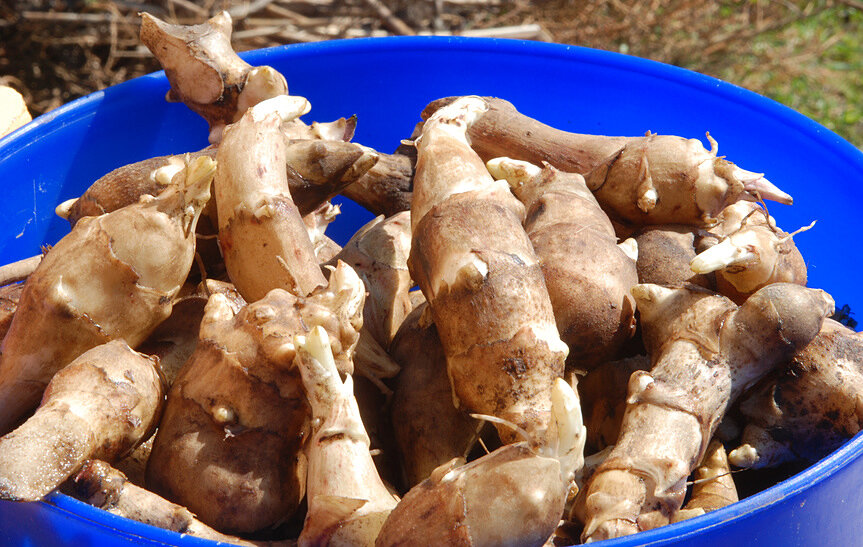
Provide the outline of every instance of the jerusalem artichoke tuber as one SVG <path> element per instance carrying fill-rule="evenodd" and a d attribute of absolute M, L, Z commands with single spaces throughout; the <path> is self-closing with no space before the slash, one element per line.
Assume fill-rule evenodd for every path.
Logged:
<path fill-rule="evenodd" d="M 171 187 L 156 198 L 146 197 L 137 203 L 108 214 L 83 220 L 66 236 L 50 249 L 35 272 L 29 276 L 7 336 L 3 340 L 0 364 L 0 433 L 5 433 L 38 404 L 42 391 L 54 373 L 88 349 L 111 340 L 123 338 L 131 347 L 137 347 L 170 312 L 173 300 L 189 273 L 195 252 L 195 227 L 201 211 L 209 198 L 215 164 L 211 158 L 201 157 L 191 161 L 173 180 Z"/>
<path fill-rule="evenodd" d="M 326 281 L 320 269 L 307 229 L 291 196 L 284 167 L 286 150 L 284 142 L 277 133 L 282 119 L 294 117 L 309 107 L 305 99 L 282 97 L 263 102 L 250 109 L 240 120 L 227 128 L 217 154 L 219 165 L 214 184 L 219 226 L 219 241 L 227 271 L 242 296 L 250 302 L 260 299 L 274 288 L 281 288 L 302 296 L 308 295 L 317 287 L 325 285 Z"/>
<path fill-rule="evenodd" d="M 511 103 L 497 98 L 487 98 L 488 111 L 479 117 L 469 133 L 474 150 L 485 160 L 505 156 L 538 164 L 545 162 L 559 169 L 584 175 L 588 186 L 612 220 L 634 225 L 675 223 L 701 225 L 707 223 L 728 204 L 741 199 L 769 199 L 791 204 L 791 197 L 777 188 L 760 174 L 747 171 L 716 155 L 717 145 L 711 138 L 712 149 L 707 151 L 697 139 L 649 134 L 642 137 L 613 137 L 570 133 L 550 127 L 517 111 Z M 424 119 L 442 105 L 454 101 L 451 97 L 432 102 L 423 112 Z"/>
<path fill-rule="evenodd" d="M 307 335 L 295 337 L 296 355 L 295 363 L 299 369 L 313 419 L 312 431 L 304 449 L 309 466 L 307 476 L 308 513 L 298 542 L 299 546 L 314 545 L 341 545 L 372 546 L 382 524 L 398 501 L 380 478 L 369 451 L 369 439 L 362 422 L 353 390 L 353 382 L 350 374 L 342 381 L 335 363 L 327 332 L 318 325 Z"/>
<path fill-rule="evenodd" d="M 859 431 L 863 420 L 863 334 L 857 333 L 835 321 L 826 319 L 820 332 L 810 344 L 795 354 L 786 367 L 776 371 L 761 382 L 742 399 L 739 406 L 742 415 L 748 422 L 744 429 L 741 446 L 731 452 L 728 457 L 735 466 L 754 468 L 768 467 L 795 460 L 815 461 L 835 450 Z"/>
<path fill-rule="evenodd" d="M 31 501 L 40 499 L 80 469 L 86 459 L 97 458 L 112 461 L 124 455 L 149 436 L 158 424 L 166 386 L 154 360 L 132 350 L 122 341 L 116 340 L 90 349 L 55 374 L 46 388 L 42 403 L 33 415 L 20 426 L 0 439 L 0 499 Z"/>
<path fill-rule="evenodd" d="M 525 205 L 527 216 L 524 226 L 541 265 L 561 339 L 569 348 L 567 367 L 589 370 L 608 360 L 617 358 L 621 348 L 635 333 L 635 303 L 630 293 L 631 287 L 638 283 L 635 261 L 619 248 L 613 227 L 580 175 L 565 173 L 547 165 L 542 168 L 529 163 L 505 158 L 496 158 L 488 162 L 489 171 L 497 178 L 507 180 L 518 198 Z"/>
<path fill-rule="evenodd" d="M 653 366 L 650 372 L 635 372 L 630 379 L 627 406 L 619 438 L 612 452 L 591 479 L 585 499 L 586 519 L 583 539 L 591 541 L 626 535 L 670 521 L 683 502 L 686 478 L 700 460 L 725 410 L 742 391 L 815 337 L 824 318 L 832 313 L 833 301 L 826 293 L 792 284 L 772 284 L 755 293 L 738 308 L 728 299 L 703 290 L 663 288 L 655 285 L 638 285 L 633 290 L 642 319 L 645 346 L 651 355 Z"/>
<path fill-rule="evenodd" d="M 205 522 L 225 533 L 254 532 L 274 525 L 297 510 L 305 490 L 306 460 L 300 449 L 308 430 L 309 412 L 297 370 L 291 366 L 296 353 L 293 337 L 320 324 L 329 331 L 340 369 L 351 372 L 353 351 L 357 342 L 365 287 L 350 267 L 341 262 L 331 274 L 329 284 L 305 299 L 276 288 L 262 299 L 238 309 L 222 294 L 213 294 L 207 304 L 198 346 L 171 388 L 147 469 L 148 483 L 158 493 L 189 508 Z"/>
<path fill-rule="evenodd" d="M 467 127 L 488 108 L 484 100 L 470 96 L 441 109 L 426 122 L 417 144 L 418 159 L 411 213 L 413 236 L 409 265 L 411 273 L 427 299 L 445 351 L 455 400 L 461 408 L 509 420 L 538 438 L 550 422 L 550 385 L 562 375 L 568 350 L 557 333 L 552 308 L 539 263 L 523 227 L 524 207 L 511 193 L 506 182 L 495 182 L 478 156 L 470 149 L 466 135 Z M 515 439 L 510 428 L 497 427 L 503 439 Z"/>
<path fill-rule="evenodd" d="M 557 378 L 551 390 L 553 420 L 546 437 L 504 446 L 467 464 L 460 465 L 456 459 L 435 469 L 430 477 L 412 488 L 398 504 L 384 524 L 375 544 L 379 547 L 420 544 L 430 538 L 442 545 L 481 546 L 485 545 L 540 546 L 546 542 L 558 526 L 574 473 L 583 465 L 584 430 L 577 395 L 565 381 Z"/>

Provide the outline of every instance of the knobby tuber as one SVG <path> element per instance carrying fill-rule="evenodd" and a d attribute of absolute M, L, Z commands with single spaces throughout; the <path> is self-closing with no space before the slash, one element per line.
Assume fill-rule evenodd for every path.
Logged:
<path fill-rule="evenodd" d="M 214 183 L 214 192 L 218 211 L 219 241 L 227 271 L 242 296 L 250 302 L 260 299 L 272 289 L 281 288 L 302 296 L 310 294 L 315 288 L 325 285 L 326 281 L 320 269 L 307 229 L 291 196 L 284 167 L 286 150 L 285 143 L 278 135 L 278 127 L 282 120 L 295 117 L 309 107 L 305 99 L 283 96 L 254 105 L 238 122 L 227 127 L 217 154 L 219 166 Z"/>
<path fill-rule="evenodd" d="M 509 420 L 541 439 L 550 417 L 550 388 L 556 378 L 562 377 L 568 350 L 557 332 L 551 303 L 538 259 L 522 226 L 524 207 L 512 194 L 507 183 L 493 180 L 481 159 L 471 150 L 466 137 L 467 128 L 488 108 L 484 100 L 470 96 L 441 109 L 425 123 L 417 145 L 418 156 L 411 213 L 413 239 L 409 261 L 410 273 L 425 295 L 447 357 L 448 372 L 453 386 L 454 399 L 460 408 Z M 515 440 L 511 428 L 497 426 L 503 440 Z"/>
<path fill-rule="evenodd" d="M 210 127 L 210 142 L 219 142 L 225 126 L 238 120 L 248 108 L 265 99 L 287 94 L 288 88 L 285 77 L 270 66 L 253 67 L 241 59 L 231 47 L 232 19 L 227 11 L 223 11 L 202 24 L 185 26 L 168 24 L 147 13 L 142 13 L 140 39 L 160 62 L 171 85 L 167 98 L 172 101 L 181 101 L 205 119 Z"/>
<path fill-rule="evenodd" d="M 635 333 L 635 303 L 629 291 L 638 281 L 635 262 L 618 245 L 613 227 L 580 175 L 562 172 L 548 165 L 541 168 L 529 163 L 508 158 L 496 158 L 488 162 L 489 169 L 496 178 L 508 180 L 517 198 L 525 205 L 527 214 L 524 226 L 540 262 L 561 338 L 569 348 L 567 367 L 589 370 L 610 359 L 616 358 L 621 348 Z"/>
<path fill-rule="evenodd" d="M 123 456 L 151 434 L 157 425 L 165 393 L 164 380 L 158 370 L 156 360 L 131 350 L 124 342 L 117 340 L 89 349 L 53 376 L 47 387 L 41 404 L 34 414 L 20 426 L 0 439 L 0 499 L 30 501 L 39 500 L 80 469 L 87 459 L 96 458 L 112 461 Z"/>
<path fill-rule="evenodd" d="M 209 199 L 215 164 L 209 157 L 192 159 L 174 178 L 170 188 L 155 198 L 147 196 L 137 203 L 99 217 L 90 217 L 77 223 L 74 229 L 49 250 L 34 273 L 29 276 L 8 332 L 3 341 L 0 362 L 0 434 L 8 431 L 37 406 L 44 388 L 56 372 L 86 350 L 114 339 L 122 339 L 135 348 L 170 314 L 173 300 L 189 273 L 195 255 L 195 227 L 202 209 Z"/>
<path fill-rule="evenodd" d="M 432 537 L 439 544 L 473 546 L 510 545 L 514 546 L 543 545 L 555 531 L 561 518 L 574 473 L 582 468 L 585 433 L 577 394 L 562 378 L 554 381 L 551 393 L 553 417 L 549 429 L 543 432 L 547 436 L 507 445 L 464 465 L 454 460 L 435 469 L 430 477 L 412 488 L 402 499 L 387 519 L 376 541 L 377 547 L 420 544 Z"/>
<path fill-rule="evenodd" d="M 768 467 L 795 460 L 815 461 L 835 450 L 859 431 L 863 422 L 863 335 L 827 318 L 820 332 L 810 344 L 794 355 L 786 367 L 779 369 L 765 379 L 740 402 L 740 412 L 746 420 L 741 446 L 730 452 L 729 458 L 735 466 L 754 468 Z"/>
<path fill-rule="evenodd" d="M 633 290 L 641 316 L 644 342 L 654 364 L 649 372 L 635 372 L 630 379 L 627 403 L 620 434 L 613 450 L 590 480 L 585 498 L 585 527 L 582 538 L 592 541 L 632 534 L 647 528 L 668 523 L 681 507 L 686 490 L 686 479 L 701 459 L 725 410 L 743 391 L 812 340 L 818 332 L 824 319 L 833 311 L 833 300 L 822 291 L 791 284 L 772 284 L 755 293 L 739 308 L 726 298 L 699 288 L 670 289 L 654 285 L 637 285 Z"/>
<path fill-rule="evenodd" d="M 725 208 L 718 217 L 719 224 L 710 231 L 722 240 L 698 254 L 689 264 L 695 273 L 706 274 L 716 271 L 717 289 L 737 302 L 742 302 L 749 295 L 770 283 L 785 282 L 807 285 L 807 268 L 803 258 L 793 241 L 792 235 L 779 230 L 768 213 L 756 204 L 741 202 Z"/>
<path fill-rule="evenodd" d="M 339 545 L 372 546 L 384 521 L 397 503 L 397 499 L 380 478 L 369 450 L 370 441 L 362 421 L 353 391 L 353 382 L 350 374 L 342 381 L 334 359 L 327 332 L 318 325 L 309 334 L 295 337 L 296 354 L 295 363 L 299 369 L 312 416 L 312 431 L 305 445 L 304 452 L 308 461 L 307 483 L 308 511 L 298 542 L 299 546 L 318 545 Z"/>
<path fill-rule="evenodd" d="M 712 148 L 707 151 L 699 140 L 652 134 L 641 137 L 614 137 L 569 133 L 549 126 L 518 112 L 512 104 L 499 98 L 485 98 L 489 108 L 472 127 L 469 133 L 472 145 L 482 158 L 509 157 L 537 164 L 547 163 L 559 169 L 584 175 L 588 186 L 613 220 L 632 225 L 681 223 L 702 225 L 709 222 L 728 204 L 741 199 L 770 199 L 790 204 L 791 197 L 777 188 L 760 174 L 747 171 L 716 155 L 718 146 L 708 135 Z M 423 112 L 424 118 L 430 115 L 442 104 L 452 102 L 453 97 L 432 102 Z"/>
<path fill-rule="evenodd" d="M 306 459 L 300 450 L 311 419 L 298 372 L 292 365 L 296 350 L 293 337 L 319 325 L 328 330 L 340 369 L 351 373 L 353 352 L 358 338 L 365 287 L 350 267 L 341 262 L 330 275 L 329 284 L 304 299 L 277 288 L 260 300 L 237 310 L 222 293 L 213 294 L 207 304 L 198 346 L 172 386 L 147 469 L 148 484 L 165 497 L 187 507 L 209 525 L 225 533 L 253 532 L 271 527 L 296 511 L 305 493 Z"/>

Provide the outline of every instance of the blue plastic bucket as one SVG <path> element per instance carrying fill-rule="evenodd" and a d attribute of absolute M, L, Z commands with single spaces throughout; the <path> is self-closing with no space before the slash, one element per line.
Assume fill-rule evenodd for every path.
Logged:
<path fill-rule="evenodd" d="M 314 106 L 307 119 L 324 121 L 357 114 L 356 141 L 390 153 L 410 133 L 423 107 L 434 98 L 464 94 L 495 95 L 513 102 L 519 110 L 551 125 L 570 131 L 616 135 L 639 135 L 649 131 L 704 139 L 707 130 L 719 143 L 721 153 L 745 169 L 766 173 L 769 179 L 795 197 L 796 206 L 771 205 L 770 211 L 785 230 L 792 231 L 817 219 L 817 227 L 794 238 L 809 265 L 810 286 L 824 289 L 855 311 L 863 310 L 863 293 L 855 285 L 863 260 L 847 233 L 863 202 L 863 153 L 827 129 L 793 111 L 759 95 L 703 75 L 633 57 L 563 45 L 487 39 L 414 37 L 326 42 L 260 50 L 244 55 L 252 65 L 270 64 L 286 75 L 292 94 L 306 96 Z M 142 77 L 75 101 L 43 116 L 0 141 L 0 173 L 5 195 L 0 204 L 0 261 L 5 263 L 35 254 L 43 243 L 54 243 L 68 231 L 67 223 L 53 215 L 56 204 L 79 194 L 95 179 L 115 167 L 152 156 L 194 150 L 206 145 L 207 125 L 184 106 L 163 101 L 169 84 L 160 73 Z M 741 502 L 690 520 L 601 545 L 850 545 L 863 536 L 863 438 L 858 436 L 832 455 L 799 474 Z M 214 544 L 119 518 L 62 495 L 52 494 L 45 503 L 0 502 L 0 545 L 210 545 Z M 342 242 L 372 215 L 349 203 L 329 233 Z"/>

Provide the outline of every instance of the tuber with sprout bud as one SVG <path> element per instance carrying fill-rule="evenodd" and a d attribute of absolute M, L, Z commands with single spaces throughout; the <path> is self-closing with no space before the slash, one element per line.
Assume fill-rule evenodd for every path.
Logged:
<path fill-rule="evenodd" d="M 588 186 L 611 219 L 625 225 L 638 226 L 646 224 L 708 224 L 727 205 L 740 199 L 768 199 L 788 204 L 793 200 L 760 174 L 744 170 L 717 155 L 717 143 L 708 135 L 712 148 L 707 151 L 698 139 L 651 134 L 641 137 L 615 137 L 569 133 L 546 125 L 519 112 L 511 103 L 499 98 L 486 98 L 488 110 L 479 117 L 469 132 L 472 146 L 484 160 L 505 156 L 538 164 L 546 162 L 562 171 L 584 174 Z M 422 113 L 426 119 L 442 105 L 456 100 L 451 97 L 432 102 Z"/>
<path fill-rule="evenodd" d="M 435 469 L 429 478 L 415 486 L 403 497 L 384 524 L 376 541 L 376 547 L 420 544 L 433 537 L 436 543 L 447 545 L 482 546 L 486 545 L 541 546 L 551 537 L 560 522 L 570 485 L 582 465 L 585 434 L 577 395 L 566 381 L 558 377 L 551 388 L 552 416 L 550 427 L 544 432 L 544 436 L 507 445 L 462 466 L 457 459 Z"/>
<path fill-rule="evenodd" d="M 24 501 L 39 500 L 79 470 L 86 460 L 96 458 L 112 461 L 122 457 L 151 434 L 157 425 L 163 403 L 165 388 L 164 380 L 157 368 L 157 360 L 133 351 L 120 339 L 89 349 L 53 376 L 46 389 L 42 403 L 33 415 L 20 426 L 0 439 L 0 499 Z"/>
<path fill-rule="evenodd" d="M 28 278 L 8 332 L 3 341 L 0 362 L 0 433 L 6 433 L 38 405 L 43 390 L 55 373 L 86 350 L 114 339 L 122 339 L 135 348 L 170 314 L 173 300 L 189 273 L 195 255 L 195 225 L 208 199 L 216 164 L 211 158 L 201 157 L 190 161 L 173 180 L 170 188 L 155 198 L 147 196 L 136 203 L 108 214 L 83 220 L 46 253 L 39 266 Z"/>
<path fill-rule="evenodd" d="M 374 544 L 381 526 L 397 502 L 397 498 L 381 480 L 369 450 L 370 442 L 361 418 L 353 389 L 353 381 L 350 374 L 342 381 L 334 359 L 327 332 L 320 326 L 315 326 L 308 335 L 297 335 L 293 338 L 296 349 L 295 363 L 302 377 L 302 383 L 312 413 L 312 430 L 304 449 L 308 464 L 306 488 L 308 501 L 308 512 L 297 545 L 341 545 L 370 546 Z"/>
<path fill-rule="evenodd" d="M 302 216 L 310 214 L 345 187 L 363 176 L 378 160 L 377 154 L 364 147 L 351 143 L 289 139 L 286 143 L 285 166 L 290 192 Z M 185 155 L 168 155 L 149 158 L 116 168 L 94 181 L 80 197 L 67 200 L 56 208 L 56 213 L 70 222 L 72 226 L 82 217 L 100 215 L 138 201 L 141 195 L 147 194 L 156 196 L 166 189 L 174 175 L 183 168 Z M 212 146 L 187 154 L 193 159 L 199 156 L 216 157 L 218 147 Z M 211 218 L 213 225 L 217 225 L 217 218 Z"/>
<path fill-rule="evenodd" d="M 479 97 L 465 97 L 439 110 L 426 121 L 417 143 L 418 156 L 411 213 L 413 239 L 408 263 L 411 273 L 427 300 L 445 352 L 456 405 L 469 411 L 497 416 L 526 429 L 530 435 L 541 437 L 550 420 L 550 391 L 555 379 L 562 377 L 568 349 L 559 336 L 539 260 L 522 225 L 525 207 L 513 196 L 506 181 L 495 181 L 467 141 L 467 129 L 489 106 Z M 510 427 L 497 427 L 504 442 L 516 440 Z"/>
<path fill-rule="evenodd" d="M 354 348 L 357 342 L 365 287 L 350 267 L 341 262 L 331 274 L 329 284 L 305 299 L 275 288 L 262 299 L 238 309 L 221 293 L 212 294 L 206 306 L 198 346 L 171 388 L 147 469 L 148 484 L 158 493 L 189 508 L 205 522 L 225 533 L 252 532 L 272 527 L 297 510 L 305 492 L 306 460 L 300 449 L 308 431 L 310 415 L 298 372 L 292 365 L 296 350 L 292 337 L 320 325 L 329 332 L 339 369 L 351 373 Z"/>
<path fill-rule="evenodd" d="M 260 299 L 274 288 L 282 288 L 303 297 L 327 283 L 317 261 L 307 229 L 291 196 L 285 171 L 285 143 L 278 135 L 280 120 L 295 117 L 309 108 L 308 102 L 301 98 L 282 96 L 260 103 L 252 108 L 236 123 L 227 128 L 217 154 L 219 165 L 214 184 L 219 226 L 219 242 L 227 271 L 242 296 L 250 302 Z"/>
<path fill-rule="evenodd" d="M 726 207 L 718 216 L 719 224 L 711 229 L 711 233 L 720 238 L 719 242 L 704 250 L 691 260 L 690 266 L 693 271 L 700 274 L 715 272 L 718 291 L 741 303 L 746 297 L 762 287 L 777 282 L 794 283 L 805 286 L 807 281 L 807 268 L 803 258 L 793 241 L 793 236 L 812 227 L 806 227 L 793 234 L 788 234 L 776 228 L 775 223 L 765 210 L 756 204 L 748 202 L 739 202 Z"/>
<path fill-rule="evenodd" d="M 776 283 L 759 290 L 738 307 L 728 299 L 700 288 L 666 288 L 655 285 L 638 285 L 632 289 L 641 317 L 645 347 L 651 356 L 652 367 L 649 372 L 637 371 L 630 377 L 626 410 L 618 439 L 611 453 L 591 478 L 584 497 L 585 525 L 582 540 L 593 541 L 628 535 L 669 522 L 681 507 L 686 490 L 686 479 L 701 459 L 725 411 L 743 391 L 811 341 L 817 334 L 823 321 L 833 310 L 833 300 L 825 292 L 792 284 Z"/>
<path fill-rule="evenodd" d="M 548 164 L 541 168 L 530 163 L 506 158 L 496 158 L 486 163 L 491 174 L 508 182 L 517 198 L 525 205 L 527 215 L 524 226 L 541 265 L 561 339 L 569 348 L 567 367 L 583 370 L 589 370 L 608 360 L 616 358 L 622 347 L 635 333 L 635 303 L 630 293 L 631 287 L 638 283 L 635 261 L 618 246 L 613 226 L 586 185 L 581 175 L 561 172 Z"/>
<path fill-rule="evenodd" d="M 863 420 L 863 334 L 855 332 L 836 321 L 827 318 L 818 335 L 810 344 L 795 354 L 786 366 L 775 371 L 743 397 L 739 405 L 740 413 L 746 422 L 740 446 L 729 454 L 730 461 L 737 467 L 758 468 L 771 467 L 790 461 L 816 461 L 833 451 L 860 431 Z"/>
<path fill-rule="evenodd" d="M 232 18 L 227 11 L 223 11 L 204 23 L 197 25 L 174 25 L 166 23 L 146 12 L 142 13 L 140 39 L 159 61 L 171 85 L 167 98 L 172 101 L 181 101 L 206 120 L 210 128 L 210 142 L 219 142 L 225 126 L 238 120 L 248 108 L 263 100 L 288 93 L 288 87 L 284 76 L 270 66 L 252 67 L 238 56 L 231 47 Z"/>

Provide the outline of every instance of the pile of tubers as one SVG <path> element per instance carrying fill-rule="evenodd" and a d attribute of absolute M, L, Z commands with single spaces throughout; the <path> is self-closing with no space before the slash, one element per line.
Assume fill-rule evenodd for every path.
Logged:
<path fill-rule="evenodd" d="M 352 142 L 356 118 L 308 124 L 299 119 L 312 108 L 273 67 L 251 67 L 230 49 L 231 19 L 225 12 L 198 26 L 169 25 L 145 13 L 140 38 L 162 63 L 171 86 L 166 99 L 183 102 L 208 121 L 210 147 L 185 154 L 146 159 L 105 174 L 80 196 L 56 207 L 73 229 L 40 257 L 4 267 L 0 312 L 0 500 L 35 501 L 57 489 L 115 514 L 202 538 L 244 545 L 561 545 L 620 537 L 690 518 L 738 501 L 734 471 L 818 460 L 858 432 L 863 406 L 863 337 L 832 319 L 834 300 L 824 291 L 806 287 L 806 266 L 791 236 L 776 226 L 763 200 L 790 204 L 793 199 L 758 173 L 743 170 L 695 140 L 673 136 L 611 137 L 567 133 L 529 118 L 503 99 L 472 96 L 442 98 L 428 104 L 412 137 L 389 155 Z M 340 212 L 330 200 L 341 193 L 377 215 L 342 247 L 324 233 Z"/>

